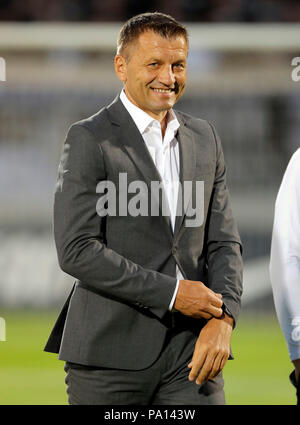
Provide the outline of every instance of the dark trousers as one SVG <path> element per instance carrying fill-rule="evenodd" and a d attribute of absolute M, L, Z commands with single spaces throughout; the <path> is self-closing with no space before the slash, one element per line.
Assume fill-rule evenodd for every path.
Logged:
<path fill-rule="evenodd" d="M 300 379 L 299 379 L 297 384 L 295 373 L 295 369 L 290 375 L 289 377 L 291 382 L 294 386 L 296 388 L 297 406 L 300 406 Z"/>
<path fill-rule="evenodd" d="M 65 365 L 68 400 L 70 405 L 206 405 L 225 404 L 225 398 L 223 389 L 224 383 L 222 373 L 213 379 L 199 386 L 188 380 L 189 370 L 187 366 L 192 357 L 196 340 L 189 332 L 184 331 L 178 332 L 171 330 L 167 338 L 166 343 L 158 359 L 148 368 L 138 371 L 90 367 L 67 362 Z"/>

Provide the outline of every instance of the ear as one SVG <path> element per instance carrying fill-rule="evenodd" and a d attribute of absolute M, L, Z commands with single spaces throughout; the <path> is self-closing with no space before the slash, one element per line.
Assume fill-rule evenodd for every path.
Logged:
<path fill-rule="evenodd" d="M 123 56 L 119 55 L 116 55 L 114 60 L 114 64 L 115 72 L 119 79 L 124 83 L 126 83 L 127 79 L 127 65 L 125 60 Z"/>

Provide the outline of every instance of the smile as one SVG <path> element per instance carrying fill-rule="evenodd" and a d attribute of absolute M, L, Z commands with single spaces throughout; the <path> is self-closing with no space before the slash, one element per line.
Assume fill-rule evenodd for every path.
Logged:
<path fill-rule="evenodd" d="M 170 93 L 174 90 L 172 89 L 162 89 L 152 88 L 153 91 L 161 93 Z"/>

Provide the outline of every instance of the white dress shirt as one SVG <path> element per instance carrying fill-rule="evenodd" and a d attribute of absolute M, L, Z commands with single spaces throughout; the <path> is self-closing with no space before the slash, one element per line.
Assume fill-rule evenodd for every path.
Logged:
<path fill-rule="evenodd" d="M 276 312 L 287 343 L 291 361 L 300 358 L 300 147 L 292 157 L 287 167 L 276 199 L 272 239 L 270 265 L 270 275 L 272 286 Z"/>
<path fill-rule="evenodd" d="M 155 165 L 160 175 L 163 185 L 169 209 L 171 223 L 173 231 L 175 226 L 178 193 L 178 189 L 180 178 L 179 151 L 178 142 L 175 136 L 180 124 L 179 123 L 173 110 L 168 111 L 168 122 L 164 137 L 163 139 L 162 134 L 160 122 L 152 117 L 132 103 L 127 97 L 123 89 L 119 97 L 123 104 L 131 116 L 143 138 Z M 179 284 L 179 280 L 184 279 L 177 265 L 176 270 L 177 284 L 168 310 L 172 310 L 175 300 Z"/>

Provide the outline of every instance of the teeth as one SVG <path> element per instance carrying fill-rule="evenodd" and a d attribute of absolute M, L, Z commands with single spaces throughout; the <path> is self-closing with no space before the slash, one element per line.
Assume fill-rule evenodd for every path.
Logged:
<path fill-rule="evenodd" d="M 171 89 L 158 89 L 154 88 L 153 90 L 157 92 L 166 93 L 172 92 L 171 91 Z"/>

